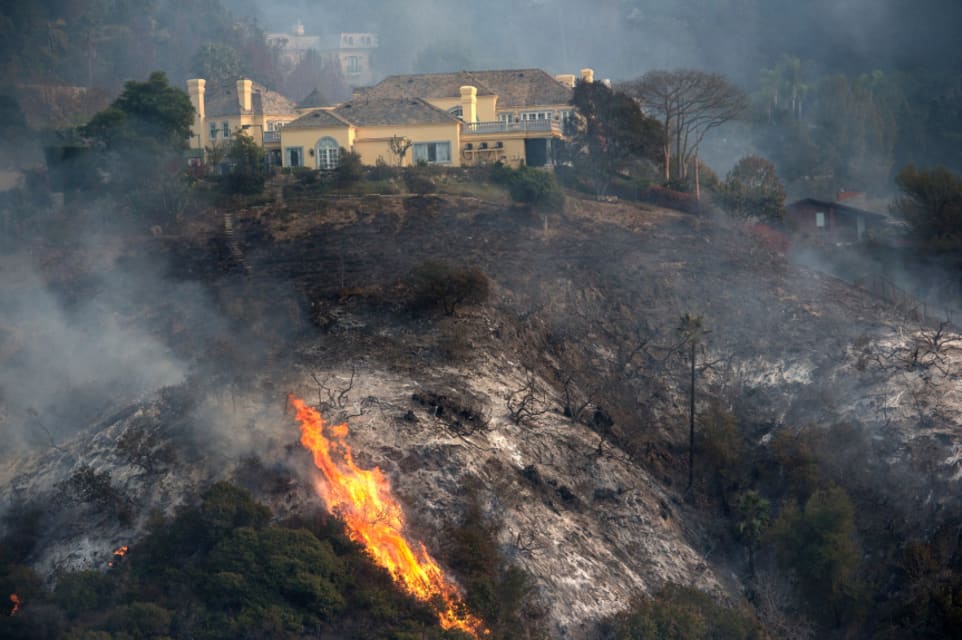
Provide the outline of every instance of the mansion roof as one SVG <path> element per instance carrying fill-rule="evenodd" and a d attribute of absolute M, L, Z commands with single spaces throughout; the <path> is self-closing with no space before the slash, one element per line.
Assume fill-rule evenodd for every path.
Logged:
<path fill-rule="evenodd" d="M 418 124 L 447 124 L 460 121 L 455 116 L 430 104 L 421 98 L 382 99 L 366 97 L 342 104 L 333 111 L 335 115 L 357 126 L 401 125 Z"/>
<path fill-rule="evenodd" d="M 376 85 L 365 90 L 363 98 L 424 98 L 431 99 L 460 97 L 460 87 L 465 85 L 476 86 L 479 95 L 498 95 L 498 108 L 525 107 L 541 105 L 569 104 L 573 90 L 559 82 L 541 69 L 517 69 L 511 70 L 477 71 L 463 71 L 448 73 L 401 75 L 389 76 Z"/>
<path fill-rule="evenodd" d="M 238 103 L 237 90 L 235 84 L 223 85 L 208 85 L 205 95 L 205 111 L 207 117 L 229 116 L 242 114 L 269 115 L 291 115 L 296 113 L 296 106 L 294 102 L 277 92 L 268 89 L 260 83 L 253 82 L 251 99 L 252 107 L 251 111 L 243 111 Z"/>
<path fill-rule="evenodd" d="M 309 112 L 287 124 L 284 128 L 307 128 L 353 126 L 421 125 L 428 124 L 450 124 L 458 122 L 458 118 L 418 98 L 392 99 L 369 99 L 365 98 L 342 104 L 333 109 L 317 109 Z"/>

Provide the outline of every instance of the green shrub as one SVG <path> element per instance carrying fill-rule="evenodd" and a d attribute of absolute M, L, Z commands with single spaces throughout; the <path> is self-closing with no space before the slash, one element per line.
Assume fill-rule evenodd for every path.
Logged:
<path fill-rule="evenodd" d="M 339 153 L 338 164 L 334 171 L 335 177 L 335 184 L 339 187 L 344 187 L 352 185 L 363 179 L 364 169 L 359 153 L 341 148 Z"/>
<path fill-rule="evenodd" d="M 507 187 L 512 198 L 516 202 L 527 205 L 537 210 L 558 210 L 564 207 L 564 196 L 558 183 L 553 174 L 541 170 L 529 168 L 523 165 L 517 169 L 512 169 L 497 162 L 492 169 L 492 181 Z"/>
<path fill-rule="evenodd" d="M 716 602 L 707 594 L 694 588 L 670 585 L 653 597 L 638 601 L 626 612 L 607 622 L 604 626 L 602 637 L 606 640 L 762 640 L 768 636 L 750 613 L 722 606 Z"/>
<path fill-rule="evenodd" d="M 249 136 L 242 134 L 238 134 L 232 138 L 226 152 L 226 160 L 230 167 L 230 173 L 222 178 L 221 184 L 227 194 L 254 195 L 263 191 L 267 173 L 263 149 Z"/>
<path fill-rule="evenodd" d="M 373 181 L 381 181 L 390 179 L 396 177 L 398 173 L 397 168 L 387 163 L 383 158 L 379 156 L 376 161 L 374 167 L 370 169 L 368 177 Z"/>

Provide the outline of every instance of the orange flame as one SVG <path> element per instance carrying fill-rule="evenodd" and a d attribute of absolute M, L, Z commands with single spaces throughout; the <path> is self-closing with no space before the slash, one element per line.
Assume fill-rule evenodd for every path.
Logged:
<path fill-rule="evenodd" d="M 459 629 L 477 638 L 488 633 L 481 620 L 467 611 L 458 591 L 420 542 L 414 550 L 403 535 L 404 519 L 402 509 L 392 495 L 389 481 L 376 466 L 372 471 L 355 466 L 351 449 L 345 440 L 348 433 L 348 424 L 328 425 L 317 410 L 307 406 L 304 401 L 290 394 L 289 401 L 301 426 L 301 444 L 313 453 L 314 462 L 327 482 L 318 482 L 317 489 L 330 511 L 344 519 L 351 539 L 364 545 L 376 563 L 387 569 L 402 587 L 415 597 L 436 606 L 441 627 L 445 629 Z"/>
<path fill-rule="evenodd" d="M 21 601 L 16 593 L 14 593 L 9 596 L 10 601 L 14 604 L 9 614 L 11 617 L 17 614 L 21 606 Z"/>
<path fill-rule="evenodd" d="M 117 549 L 113 551 L 113 556 L 123 558 L 127 553 L 129 548 L 128 545 L 123 545 Z M 108 562 L 108 567 L 113 567 L 115 563 L 114 561 Z"/>

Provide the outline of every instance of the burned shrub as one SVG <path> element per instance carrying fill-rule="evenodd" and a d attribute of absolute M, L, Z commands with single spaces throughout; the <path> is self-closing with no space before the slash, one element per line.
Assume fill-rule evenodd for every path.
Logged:
<path fill-rule="evenodd" d="M 117 453 L 131 464 L 141 467 L 146 473 L 151 474 L 155 473 L 162 468 L 169 466 L 176 461 L 176 454 L 171 443 L 163 440 L 154 432 L 144 425 L 134 425 L 127 429 L 120 437 L 117 442 Z"/>
<path fill-rule="evenodd" d="M 467 435 L 479 430 L 487 428 L 489 420 L 481 411 L 474 408 L 481 402 L 465 393 L 452 395 L 438 394 L 432 392 L 412 393 L 412 401 L 429 410 L 432 415 L 447 423 L 453 431 Z"/>
<path fill-rule="evenodd" d="M 129 523 L 132 516 L 131 509 L 128 499 L 113 486 L 111 476 L 108 471 L 97 472 L 90 464 L 81 464 L 68 479 L 57 484 L 59 498 L 64 505 L 71 502 L 87 504 L 104 513 L 112 513 L 123 524 Z"/>
<path fill-rule="evenodd" d="M 437 192 L 437 186 L 430 177 L 425 167 L 409 167 L 404 170 L 403 177 L 405 185 L 408 191 L 416 195 L 425 195 Z"/>
<path fill-rule="evenodd" d="M 441 309 L 446 315 L 454 315 L 458 307 L 464 305 L 477 305 L 486 301 L 490 294 L 490 280 L 478 267 L 458 267 L 443 261 L 428 260 L 415 267 L 408 276 L 407 283 L 410 294 L 410 304 L 414 309 L 429 310 Z"/>

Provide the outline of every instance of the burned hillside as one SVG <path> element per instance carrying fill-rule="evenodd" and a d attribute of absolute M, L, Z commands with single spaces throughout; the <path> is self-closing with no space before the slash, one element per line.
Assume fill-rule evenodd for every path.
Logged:
<path fill-rule="evenodd" d="M 743 606 L 754 582 L 745 569 L 742 545 L 727 524 L 740 494 L 756 487 L 773 501 L 796 491 L 798 464 L 779 457 L 807 448 L 810 487 L 797 493 L 804 502 L 826 481 L 845 487 L 858 507 L 860 541 L 879 562 L 861 571 L 864 579 L 900 584 L 901 540 L 934 536 L 957 515 L 960 359 L 953 328 L 925 325 L 847 284 L 792 264 L 737 222 L 634 203 L 605 203 L 569 197 L 564 212 L 538 213 L 464 195 L 398 196 L 275 199 L 234 211 L 207 209 L 181 235 L 152 238 L 119 249 L 106 274 L 144 263 L 166 265 L 158 295 L 137 295 L 116 321 L 145 328 L 183 368 L 183 378 L 129 402 L 125 396 L 71 433 L 40 439 L 33 454 L 4 462 L 1 498 L 7 506 L 74 491 L 66 506 L 49 508 L 38 521 L 35 544 L 23 558 L 49 580 L 60 570 L 102 567 L 121 544 L 137 545 L 155 510 L 168 515 L 216 480 L 234 478 L 282 517 L 307 513 L 318 504 L 309 455 L 297 445 L 298 431 L 285 406 L 289 391 L 317 406 L 335 423 L 345 419 L 358 465 L 380 468 L 390 481 L 416 535 L 445 562 L 452 562 L 447 534 L 474 503 L 492 527 L 502 555 L 531 578 L 527 624 L 557 638 L 598 637 L 598 624 L 667 584 L 692 585 L 729 604 Z M 419 305 L 414 272 L 429 262 L 479 271 L 486 294 L 448 308 Z M 688 366 L 677 324 L 685 312 L 701 316 L 706 330 L 697 349 L 695 487 L 687 492 Z M 779 608 L 754 601 L 758 617 L 776 634 L 776 613 L 801 616 L 797 601 Z M 5 333 L 3 348 L 13 354 L 24 348 L 16 333 Z M 203 304 L 175 304 L 171 298 L 190 290 Z M 63 284 L 89 279 L 95 293 L 98 279 L 82 269 Z M 774 553 L 761 550 L 759 567 L 775 564 Z M 736 435 L 723 430 L 729 416 L 738 425 Z"/>

